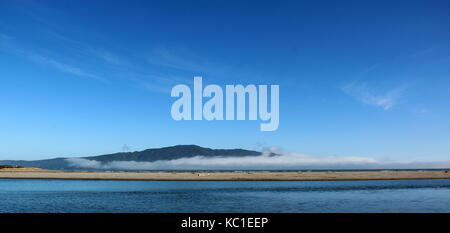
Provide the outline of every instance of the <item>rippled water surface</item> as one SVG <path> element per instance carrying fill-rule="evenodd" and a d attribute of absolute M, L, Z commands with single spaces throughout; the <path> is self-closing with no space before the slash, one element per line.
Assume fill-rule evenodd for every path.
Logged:
<path fill-rule="evenodd" d="M 97 181 L 75 180 L 26 180 L 0 179 L 0 212 L 450 212 L 450 180 L 414 180 L 392 181 L 289 181 L 240 181 L 236 182 L 196 181 Z"/>

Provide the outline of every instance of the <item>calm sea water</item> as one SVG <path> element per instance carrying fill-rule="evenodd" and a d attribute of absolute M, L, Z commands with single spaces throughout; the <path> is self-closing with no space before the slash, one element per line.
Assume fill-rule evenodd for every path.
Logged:
<path fill-rule="evenodd" d="M 0 179 L 0 212 L 450 212 L 450 180 L 419 180 L 397 181 L 339 181 L 335 182 L 323 181 L 291 181 L 271 182 L 263 181 L 215 182 L 175 181 L 94 181 L 72 180 L 24 180 Z"/>

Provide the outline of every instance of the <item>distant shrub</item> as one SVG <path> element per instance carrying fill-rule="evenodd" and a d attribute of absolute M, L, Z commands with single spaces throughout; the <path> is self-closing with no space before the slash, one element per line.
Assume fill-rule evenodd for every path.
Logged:
<path fill-rule="evenodd" d="M 23 166 L 19 166 L 9 165 L 0 165 L 0 169 L 13 168 L 25 168 Z"/>

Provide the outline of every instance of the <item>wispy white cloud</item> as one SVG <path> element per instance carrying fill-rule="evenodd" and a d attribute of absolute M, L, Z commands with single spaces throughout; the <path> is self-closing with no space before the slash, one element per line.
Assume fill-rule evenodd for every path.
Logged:
<path fill-rule="evenodd" d="M 72 66 L 56 60 L 52 58 L 46 57 L 39 54 L 33 52 L 29 52 L 28 55 L 29 58 L 37 62 L 49 65 L 63 72 L 78 76 L 83 77 L 91 78 L 99 81 L 106 82 L 106 80 L 94 74 L 85 71 L 78 67 Z"/>
<path fill-rule="evenodd" d="M 237 67 L 221 62 L 214 58 L 201 56 L 187 49 L 172 49 L 162 46 L 157 46 L 143 56 L 140 51 L 130 51 L 126 49 L 108 48 L 94 46 L 78 38 L 74 38 L 53 30 L 42 28 L 40 30 L 44 36 L 43 40 L 47 40 L 56 46 L 44 51 L 39 48 L 30 48 L 14 38 L 8 35 L 0 34 L 0 48 L 38 63 L 52 67 L 60 71 L 81 77 L 89 78 L 108 83 L 112 81 L 120 81 L 125 84 L 148 90 L 155 93 L 168 94 L 173 86 L 180 83 L 191 84 L 193 75 L 207 75 L 209 81 L 218 83 L 226 81 L 229 77 L 233 77 L 236 81 L 248 82 L 252 79 L 261 81 L 259 74 L 241 67 Z"/>
<path fill-rule="evenodd" d="M 214 79 L 214 81 L 225 81 L 232 77 L 235 81 L 240 82 L 260 81 L 264 78 L 261 72 L 253 69 L 250 70 L 243 66 L 237 66 L 230 63 L 221 61 L 216 57 L 206 54 L 200 54 L 185 48 L 179 48 L 175 49 L 162 46 L 156 46 L 147 57 L 148 63 L 160 68 L 164 68 L 165 72 L 173 75 L 181 73 L 188 73 L 198 75 L 205 75 L 209 77 L 209 80 Z"/>
<path fill-rule="evenodd" d="M 91 49 L 90 48 L 89 53 L 98 58 L 112 65 L 122 65 L 123 63 L 120 57 L 116 55 L 109 51 L 102 49 Z"/>
<path fill-rule="evenodd" d="M 164 47 L 158 47 L 153 49 L 153 51 L 150 55 L 148 61 L 152 64 L 169 68 L 179 69 L 180 70 L 197 71 L 201 70 L 205 68 L 205 66 L 193 61 L 194 60 L 193 56 L 188 59 L 179 54 L 171 50 Z"/>
<path fill-rule="evenodd" d="M 16 55 L 21 56 L 34 62 L 50 66 L 62 72 L 77 76 L 82 77 L 90 78 L 98 81 L 107 82 L 107 80 L 95 74 L 86 71 L 79 67 L 75 65 L 68 64 L 57 59 L 47 56 L 41 54 L 34 50 L 26 48 L 22 46 L 15 41 L 14 37 L 4 34 L 0 34 L 0 49 Z"/>
<path fill-rule="evenodd" d="M 175 55 L 171 55 L 168 53 L 161 52 L 156 53 L 159 61 L 152 63 L 155 66 L 145 67 L 143 65 L 148 65 L 148 61 L 138 56 L 131 55 L 129 50 L 119 49 L 122 53 L 127 50 L 126 56 L 119 56 L 117 50 L 107 49 L 93 46 L 77 39 L 72 38 L 64 34 L 50 30 L 43 30 L 48 37 L 53 40 L 62 44 L 67 48 L 73 51 L 74 56 L 80 58 L 86 58 L 85 61 L 93 61 L 97 64 L 96 69 L 100 72 L 108 73 L 108 77 L 116 79 L 156 93 L 160 93 L 169 94 L 172 86 L 176 84 L 183 83 L 185 79 L 181 79 L 179 75 L 169 71 L 173 69 L 190 66 L 188 60 L 177 59 Z M 88 77 L 100 79 L 98 75 L 92 74 L 75 67 L 63 64 L 52 59 L 35 59 L 54 65 L 61 70 Z M 174 64 L 166 61 L 174 61 Z M 113 68 L 113 73 L 110 72 Z"/>
<path fill-rule="evenodd" d="M 404 92 L 404 87 L 397 87 L 393 88 L 383 91 L 376 91 L 368 87 L 368 85 L 364 83 L 351 83 L 343 86 L 341 88 L 344 93 L 348 95 L 365 104 L 370 105 L 381 108 L 385 110 L 388 110 L 392 108 L 396 105 L 398 100 Z"/>
<path fill-rule="evenodd" d="M 103 61 L 112 65 L 123 65 L 124 61 L 120 57 L 114 53 L 104 48 L 94 48 L 87 44 L 83 42 L 67 36 L 52 30 L 46 29 L 42 31 L 47 35 L 47 36 L 53 40 L 57 41 L 62 44 L 71 45 L 68 47 L 76 48 L 76 52 L 85 56 L 89 56 L 97 58 Z"/>
<path fill-rule="evenodd" d="M 12 40 L 13 38 L 14 37 L 1 33 L 0 34 L 0 40 Z"/>

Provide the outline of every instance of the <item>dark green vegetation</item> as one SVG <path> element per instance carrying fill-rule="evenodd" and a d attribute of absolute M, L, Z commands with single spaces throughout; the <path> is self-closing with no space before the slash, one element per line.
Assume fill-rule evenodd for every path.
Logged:
<path fill-rule="evenodd" d="M 23 166 L 9 165 L 0 165 L 0 169 L 13 168 L 25 168 Z"/>
<path fill-rule="evenodd" d="M 212 157 L 217 156 L 239 156 L 260 155 L 261 152 L 239 149 L 216 149 L 206 148 L 195 145 L 177 145 L 177 146 L 149 149 L 141 151 L 129 152 L 122 152 L 97 156 L 81 157 L 80 158 L 99 161 L 101 162 L 124 161 L 152 162 L 159 160 L 170 160 L 198 156 Z M 11 166 L 20 166 L 41 168 L 45 169 L 64 170 L 73 170 L 74 168 L 69 166 L 69 165 L 65 158 L 55 158 L 51 159 L 30 161 L 16 160 L 6 160 L 0 161 L 0 164 L 11 164 Z"/>
<path fill-rule="evenodd" d="M 194 145 L 179 145 L 177 146 L 160 148 L 156 149 L 149 149 L 142 151 L 117 153 L 97 156 L 87 157 L 87 159 L 95 160 L 103 162 L 116 161 L 142 161 L 151 162 L 159 160 L 168 160 L 197 156 L 199 155 L 208 157 L 209 156 L 239 156 L 258 155 L 262 154 L 259 152 L 240 149 L 214 149 L 206 148 Z"/>

